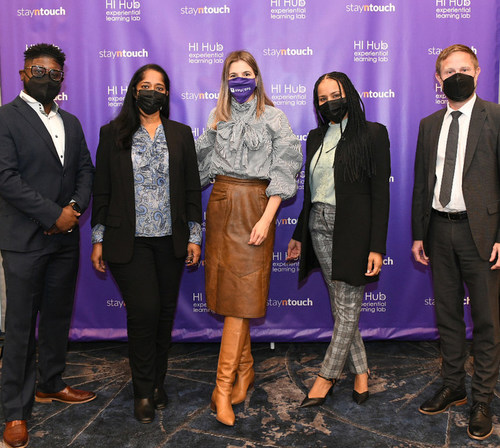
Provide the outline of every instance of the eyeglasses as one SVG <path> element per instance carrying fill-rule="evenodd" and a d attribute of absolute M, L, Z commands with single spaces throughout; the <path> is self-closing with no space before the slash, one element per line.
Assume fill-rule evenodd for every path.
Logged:
<path fill-rule="evenodd" d="M 47 71 L 49 76 L 53 81 L 60 82 L 64 79 L 64 72 L 60 70 L 52 69 L 47 69 L 46 67 L 35 65 L 29 67 L 25 67 L 25 70 L 30 69 L 32 76 L 36 78 L 41 78 L 47 74 Z"/>

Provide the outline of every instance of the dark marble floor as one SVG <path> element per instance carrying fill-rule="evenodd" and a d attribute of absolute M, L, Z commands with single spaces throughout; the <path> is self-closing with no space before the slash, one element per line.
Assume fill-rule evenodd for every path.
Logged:
<path fill-rule="evenodd" d="M 256 388 L 250 392 L 245 402 L 235 407 L 236 425 L 231 428 L 218 423 L 209 408 L 210 395 L 214 385 L 218 350 L 218 344 L 175 344 L 172 349 L 167 382 L 168 408 L 158 412 L 152 424 L 144 425 L 137 422 L 132 415 L 132 393 L 126 343 L 91 343 L 71 345 L 65 379 L 72 386 L 95 390 L 99 398 L 84 405 L 35 404 L 32 417 L 29 421 L 30 448 L 75 447 L 140 448 L 245 447 L 338 447 L 342 448 L 417 447 L 500 447 L 500 382 L 497 386 L 493 406 L 495 426 L 493 436 L 482 442 L 472 441 L 466 434 L 469 406 L 454 407 L 441 415 L 427 416 L 417 412 L 418 405 L 440 385 L 440 364 L 438 344 L 434 342 L 402 342 L 388 341 L 366 343 L 372 374 L 370 382 L 371 398 L 360 407 L 351 400 L 353 378 L 348 374 L 337 383 L 333 395 L 320 408 L 302 409 L 297 408 L 318 370 L 326 345 L 322 343 L 279 343 L 273 351 L 267 343 L 253 345 L 256 374 Z M 472 366 L 468 361 L 468 383 Z"/>

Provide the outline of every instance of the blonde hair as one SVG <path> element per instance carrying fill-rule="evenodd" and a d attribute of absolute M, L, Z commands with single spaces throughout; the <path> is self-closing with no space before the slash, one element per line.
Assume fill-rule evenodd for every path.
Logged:
<path fill-rule="evenodd" d="M 441 65 L 443 61 L 449 57 L 452 53 L 457 52 L 464 52 L 471 55 L 474 67 L 477 71 L 478 65 L 478 59 L 475 53 L 468 47 L 464 45 L 460 44 L 454 44 L 442 50 L 439 55 L 436 61 L 436 73 L 440 76 Z"/>
<path fill-rule="evenodd" d="M 225 58 L 221 79 L 221 83 L 218 100 L 215 111 L 214 121 L 211 126 L 215 129 L 219 121 L 228 121 L 231 117 L 231 96 L 229 90 L 228 83 L 229 71 L 231 64 L 238 61 L 242 61 L 248 64 L 255 74 L 256 84 L 255 94 L 257 99 L 256 117 L 258 117 L 264 113 L 266 105 L 274 106 L 274 104 L 268 97 L 265 92 L 262 78 L 255 58 L 247 51 L 242 50 L 232 52 Z"/>

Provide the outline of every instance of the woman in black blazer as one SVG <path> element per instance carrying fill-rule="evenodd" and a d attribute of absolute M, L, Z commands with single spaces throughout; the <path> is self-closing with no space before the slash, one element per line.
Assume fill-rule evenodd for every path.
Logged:
<path fill-rule="evenodd" d="M 121 112 L 116 119 L 101 128 L 97 154 L 92 217 L 93 267 L 100 272 L 106 272 L 106 261 L 119 287 L 126 305 L 130 363 L 134 392 L 134 415 L 141 423 L 149 423 L 154 419 L 155 410 L 166 407 L 167 398 L 164 388 L 171 334 L 184 260 L 188 267 L 198 263 L 201 251 L 201 191 L 192 131 L 188 126 L 169 120 L 169 79 L 164 70 L 153 63 L 140 68 L 131 79 Z"/>
<path fill-rule="evenodd" d="M 316 381 L 300 406 L 306 407 L 322 405 L 347 361 L 350 371 L 356 375 L 352 399 L 360 404 L 368 399 L 368 368 L 365 350 L 358 325 L 365 284 L 377 281 L 386 247 L 389 206 L 389 187 L 390 165 L 389 142 L 387 131 L 383 125 L 366 121 L 362 100 L 348 77 L 341 72 L 331 72 L 320 77 L 314 86 L 314 104 L 319 127 L 309 133 L 306 146 L 305 185 L 304 202 L 293 237 L 288 246 L 287 259 L 292 260 L 300 257 L 299 280 L 303 280 L 314 267 L 320 266 L 329 291 L 332 312 L 335 323 L 332 338 Z"/>

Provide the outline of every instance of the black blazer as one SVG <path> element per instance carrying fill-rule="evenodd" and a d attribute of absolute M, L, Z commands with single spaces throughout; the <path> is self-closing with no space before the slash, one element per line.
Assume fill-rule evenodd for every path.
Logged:
<path fill-rule="evenodd" d="M 93 195 L 92 226 L 102 224 L 106 227 L 103 244 L 103 259 L 111 262 L 126 263 L 132 259 L 135 234 L 135 197 L 131 148 L 121 149 L 117 148 L 114 125 L 111 123 L 101 128 L 96 158 L 96 172 Z M 202 217 L 201 204 L 201 189 L 193 136 L 189 126 L 170 120 L 162 120 L 169 152 L 169 165 L 170 199 L 172 223 L 172 233 L 175 256 L 182 257 L 186 256 L 189 237 L 188 221 L 201 222 Z"/>
<path fill-rule="evenodd" d="M 494 242 L 500 242 L 500 105 L 482 100 L 478 96 L 473 108 L 469 127 L 462 180 L 462 189 L 473 239 L 482 259 L 489 260 Z M 446 109 L 442 109 L 423 119 L 420 124 L 415 161 L 415 171 L 412 210 L 412 226 L 413 240 L 423 240 L 425 249 L 428 256 L 427 238 L 436 178 L 436 161 L 439 136 Z"/>
<path fill-rule="evenodd" d="M 342 169 L 335 162 L 333 172 L 335 183 L 336 213 L 333 237 L 332 264 L 332 280 L 338 280 L 357 286 L 378 280 L 378 276 L 372 277 L 365 276 L 369 252 L 376 252 L 385 254 L 389 211 L 390 144 L 386 127 L 380 124 L 368 122 L 368 129 L 373 152 L 376 172 L 372 177 L 358 182 L 345 181 Z M 304 279 L 313 268 L 320 266 L 313 249 L 308 225 L 310 210 L 312 205 L 309 178 L 311 160 L 323 141 L 328 126 L 322 126 L 311 131 L 308 136 L 306 146 L 305 186 L 303 207 L 292 238 L 302 243 L 301 256 L 299 267 L 299 281 Z"/>
<path fill-rule="evenodd" d="M 78 227 L 74 232 L 48 236 L 43 233 L 54 225 L 66 205 L 74 199 L 84 211 L 89 204 L 94 170 L 81 125 L 75 116 L 61 109 L 59 111 L 63 121 L 65 133 L 65 160 L 62 166 L 51 137 L 45 126 L 36 113 L 25 101 L 18 96 L 10 103 L 0 107 L 0 249 L 22 252 L 38 250 L 57 240 L 62 241 L 66 244 L 78 244 L 79 238 Z"/>

